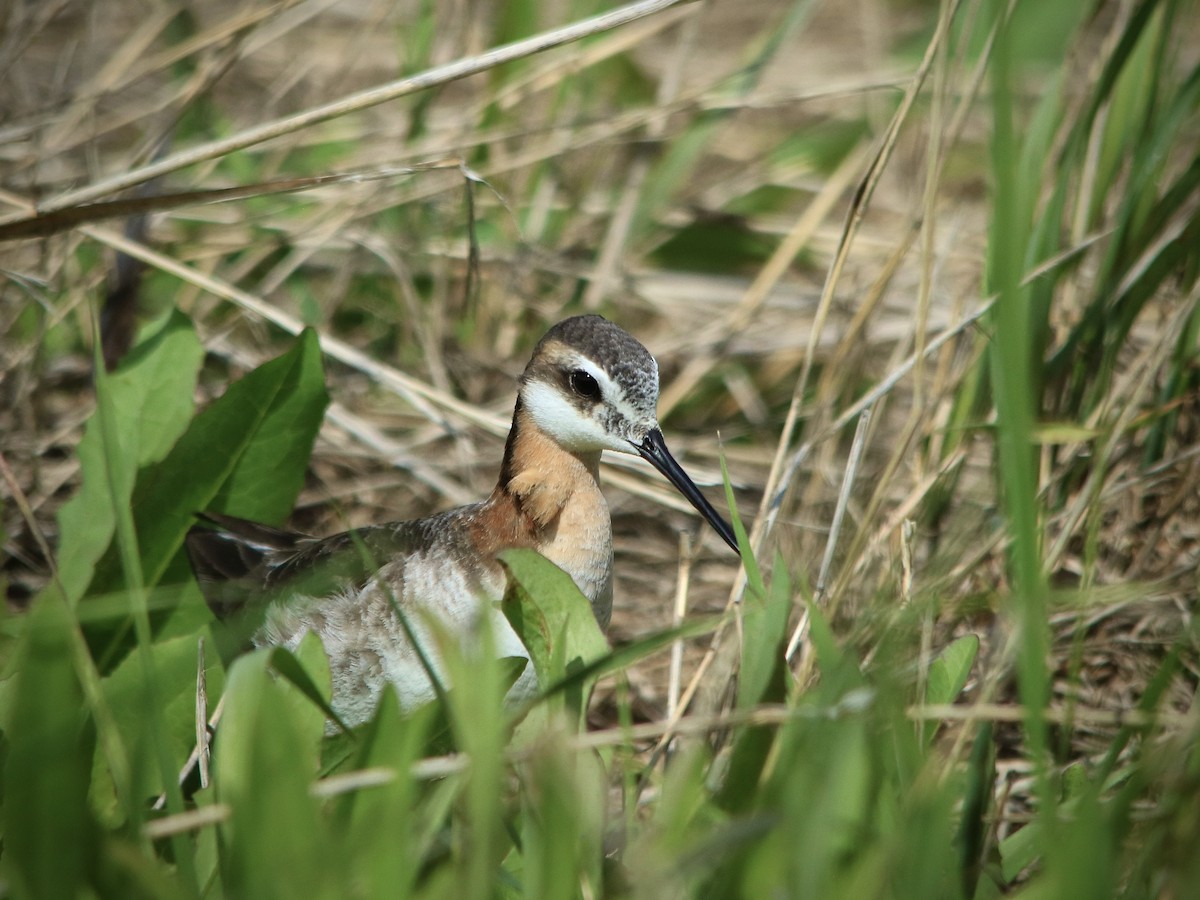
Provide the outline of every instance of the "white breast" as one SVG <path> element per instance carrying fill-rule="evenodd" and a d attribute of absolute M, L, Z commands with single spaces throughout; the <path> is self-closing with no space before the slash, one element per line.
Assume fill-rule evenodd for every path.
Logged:
<path fill-rule="evenodd" d="M 333 707 L 348 725 L 358 725 L 370 719 L 387 682 L 393 684 L 403 709 L 410 709 L 435 699 L 436 692 L 396 613 L 400 611 L 443 687 L 450 688 L 436 631 L 453 637 L 464 654 L 479 652 L 481 616 L 486 614 L 491 627 L 496 658 L 529 656 L 497 605 L 505 590 L 503 577 L 489 577 L 478 591 L 461 571 L 440 555 L 413 554 L 386 567 L 361 590 L 322 598 L 291 597 L 286 603 L 273 605 L 255 639 L 257 646 L 281 645 L 294 650 L 309 630 L 320 636 L 331 664 Z M 530 696 L 537 690 L 536 676 L 529 664 L 509 693 L 510 701 Z M 381 584 L 403 584 L 401 595 L 393 599 Z"/>

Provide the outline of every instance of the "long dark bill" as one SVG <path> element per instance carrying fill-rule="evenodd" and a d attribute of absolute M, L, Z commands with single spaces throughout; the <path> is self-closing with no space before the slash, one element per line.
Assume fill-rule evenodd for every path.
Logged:
<path fill-rule="evenodd" d="M 705 497 L 668 450 L 661 429 L 653 428 L 641 444 L 632 444 L 639 454 L 648 461 L 671 482 L 674 487 L 694 506 L 721 537 L 735 552 L 739 552 L 737 542 L 732 529 Z"/>

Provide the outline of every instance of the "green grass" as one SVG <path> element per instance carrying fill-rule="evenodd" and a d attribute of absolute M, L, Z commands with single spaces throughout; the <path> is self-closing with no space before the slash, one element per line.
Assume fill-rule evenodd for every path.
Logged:
<path fill-rule="evenodd" d="M 800 1 L 726 28 L 728 52 L 672 91 L 658 88 L 709 20 L 624 45 L 619 30 L 408 98 L 398 124 L 362 105 L 326 122 L 168 174 L 172 190 L 226 187 L 422 163 L 460 151 L 473 167 L 473 221 L 467 221 L 463 174 L 451 168 L 176 211 L 156 227 L 138 339 L 116 370 L 64 388 L 56 361 L 93 358 L 97 299 L 116 232 L 92 221 L 39 241 L 7 242 L 1 311 L 5 333 L 5 580 L 29 590 L 0 620 L 0 897 L 1000 897 L 1189 897 L 1200 891 L 1200 768 L 1194 462 L 1200 291 L 1200 72 L 1188 41 L 1200 28 L 1195 2 L 1011 4 L 996 1 L 872 6 L 878 24 L 904 23 L 868 88 L 780 101 L 778 72 L 800 78 L 793 42 L 822 27 L 818 5 Z M 432 706 L 405 713 L 388 701 L 362 729 L 326 735 L 329 668 L 320 644 L 232 655 L 180 552 L 195 511 L 210 509 L 281 524 L 292 512 L 323 527 L 371 518 L 396 497 L 421 509 L 482 493 L 505 425 L 512 370 L 546 324 L 588 303 L 659 344 L 666 388 L 683 385 L 665 425 L 698 435 L 689 450 L 724 441 L 727 495 L 743 550 L 745 589 L 724 556 L 683 554 L 694 610 L 679 625 L 655 616 L 675 589 L 675 527 L 655 537 L 669 513 L 613 472 L 620 591 L 634 596 L 610 648 L 566 576 L 530 554 L 511 553 L 505 611 L 531 650 L 543 695 L 521 710 L 503 707 L 512 661 L 447 656 L 453 687 Z M 176 150 L 238 135 L 294 109 L 246 110 L 220 90 L 225 31 L 178 18 L 151 43 L 157 50 L 196 45 L 157 71 L 177 96 Z M 430 2 L 388 25 L 386 61 L 353 57 L 334 96 L 442 61 L 457 33 Z M 852 440 L 838 418 L 983 299 L 991 309 L 873 400 L 861 472 L 834 516 Z M 113 69 L 90 149 L 134 172 L 148 133 L 129 134 L 124 97 L 142 53 Z M 663 650 L 684 641 L 696 682 L 673 719 L 643 686 Z M 597 11 L 522 1 L 490 25 L 485 44 L 514 40 Z M 79 476 L 47 494 L 55 435 L 76 432 L 56 401 L 96 398 L 70 453 Z M 220 699 L 208 783 L 177 777 Z M 601 247 L 621 249 L 620 279 L 589 293 Z M 834 208 L 793 253 L 788 238 L 808 203 Z M 78 163 L 79 145 L 47 142 L 39 172 Z M 38 582 L 23 533 L 54 538 Z M 250 97 L 274 96 L 233 58 L 230 79 Z M 920 86 L 893 75 L 912 72 L 913 32 L 930 67 Z M 843 259 L 818 301 L 807 279 Z M 806 46 L 856 46 L 833 28 Z M 847 191 L 828 186 L 851 163 L 857 175 Z M 211 90 L 183 90 L 208 70 Z"/>

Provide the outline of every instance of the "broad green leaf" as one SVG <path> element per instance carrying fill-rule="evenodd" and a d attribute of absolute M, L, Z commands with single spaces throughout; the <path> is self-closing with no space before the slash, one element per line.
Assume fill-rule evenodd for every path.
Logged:
<path fill-rule="evenodd" d="M 182 543 L 198 512 L 212 509 L 275 522 L 285 517 L 302 486 L 308 456 L 322 419 L 327 400 L 321 369 L 320 351 L 315 334 L 306 331 L 288 353 L 266 363 L 229 387 L 223 396 L 198 415 L 164 460 L 141 471 L 133 496 L 133 513 L 146 588 L 154 588 L 170 568 L 179 580 L 187 579 L 187 567 L 181 556 Z M 117 554 L 110 549 L 100 564 L 90 587 L 93 594 L 117 593 L 124 586 Z M 93 644 L 103 646 L 102 662 L 119 657 L 124 630 L 118 625 L 88 632 Z M 203 607 L 192 594 L 192 607 L 205 616 Z"/>
<path fill-rule="evenodd" d="M 198 636 L 191 635 L 155 643 L 151 648 L 157 698 L 162 707 L 160 731 L 150 734 L 151 717 L 147 715 L 146 704 L 150 695 L 146 681 L 146 662 L 137 654 L 128 655 L 100 684 L 124 744 L 132 749 L 143 764 L 135 767 L 133 791 L 135 797 L 152 797 L 162 793 L 164 786 L 157 767 L 150 763 L 153 757 L 148 748 L 151 741 L 164 741 L 172 758 L 182 764 L 195 745 L 195 717 L 198 668 Z M 103 754 L 97 752 L 94 766 L 92 796 L 99 812 L 110 817 L 118 815 L 119 808 Z M 224 673 L 212 642 L 208 641 L 205 648 L 205 676 L 210 705 L 215 706 L 223 688 Z"/>
<path fill-rule="evenodd" d="M 879 890 L 832 892 L 841 861 L 853 857 L 860 865 L 866 860 L 861 842 L 865 834 L 881 828 L 876 780 L 883 777 L 895 784 L 880 765 L 881 742 L 872 733 L 870 714 L 828 715 L 823 711 L 838 699 L 838 693 L 821 682 L 810 705 L 816 715 L 798 715 L 776 728 L 764 726 L 747 727 L 739 733 L 726 778 L 715 798 L 722 808 L 745 823 L 769 823 L 771 827 L 735 856 L 704 896 L 765 896 L 775 884 L 782 896 L 885 896 Z"/>
<path fill-rule="evenodd" d="M 348 728 L 330 705 L 330 676 L 329 663 L 319 637 L 311 632 L 307 632 L 295 654 L 282 647 L 275 647 L 271 655 L 271 666 L 274 671 L 293 685 L 310 704 L 321 713 L 322 720 L 328 719 L 344 732 L 348 732 Z"/>
<path fill-rule="evenodd" d="M 945 648 L 931 664 L 927 678 L 925 702 L 932 705 L 951 704 L 958 696 L 964 687 L 978 652 L 979 640 L 976 635 L 970 634 L 961 637 Z M 937 729 L 937 722 L 929 721 L 924 724 L 924 735 L 927 742 L 932 739 Z"/>
<path fill-rule="evenodd" d="M 1115 896 L 1114 885 L 1118 883 L 1119 859 L 1117 836 L 1127 830 L 1125 824 L 1114 830 L 1111 820 L 1112 805 L 1103 802 L 1091 790 L 1064 803 L 1064 817 L 1069 815 L 1070 827 L 1056 827 L 1053 840 L 1047 841 L 1043 849 L 1044 867 L 1041 877 L 1047 896 L 1067 900 Z M 1138 844 L 1135 837 L 1131 844 Z"/>
<path fill-rule="evenodd" d="M 502 553 L 499 558 L 508 575 L 509 581 L 502 607 L 504 613 L 530 654 L 540 687 L 544 690 L 607 653 L 608 646 L 588 602 L 569 575 L 534 551 L 514 548 Z M 591 682 L 578 692 L 571 692 L 566 701 L 573 716 L 582 716 L 591 688 Z"/>
<path fill-rule="evenodd" d="M 153 586 L 180 547 L 195 513 L 210 509 L 274 521 L 282 519 L 290 510 L 302 485 L 307 459 L 327 403 L 317 339 L 313 332 L 305 332 L 291 351 L 263 365 L 230 386 L 221 398 L 199 414 L 165 459 L 141 473 L 132 499 L 147 586 Z M 98 572 L 94 586 L 102 589 L 112 583 L 112 571 Z"/>
<path fill-rule="evenodd" d="M 412 765 L 422 756 L 430 726 L 437 717 L 437 709 L 430 704 L 405 716 L 391 691 L 386 691 L 374 718 L 364 731 L 353 765 L 355 770 L 386 769 L 394 773 L 391 780 L 377 787 L 346 794 L 336 800 L 335 811 L 341 841 L 351 869 L 364 886 L 363 896 L 410 896 L 420 871 L 421 851 L 417 837 L 421 816 L 414 815 L 415 809 L 428 813 L 428 806 L 419 802 L 418 784 L 411 774 Z"/>
<path fill-rule="evenodd" d="M 331 895 L 329 888 L 338 878 L 337 860 L 331 852 L 331 837 L 323 826 L 317 802 L 310 793 L 310 784 L 316 776 L 317 742 L 293 698 L 296 690 L 269 672 L 270 652 L 262 649 L 235 660 L 227 677 L 224 712 L 214 745 L 214 782 L 217 798 L 231 808 L 230 818 L 222 827 L 222 868 L 225 895 L 263 898 Z"/>
<path fill-rule="evenodd" d="M 932 663 L 929 670 L 926 694 L 926 703 L 939 705 L 953 703 L 965 685 L 979 648 L 978 636 L 969 634 L 961 637 L 945 648 Z"/>
<path fill-rule="evenodd" d="M 191 415 L 194 391 L 203 351 L 189 320 L 176 310 L 153 327 L 129 353 L 115 372 L 106 378 L 116 422 L 114 438 L 122 444 L 118 459 L 106 460 L 97 416 L 91 418 L 78 448 L 83 483 L 78 493 L 62 507 L 58 516 L 60 528 L 59 577 L 67 596 L 73 604 L 84 593 L 96 565 L 112 539 L 115 529 L 112 492 L 108 484 L 110 466 L 120 473 L 119 481 L 130 485 L 138 468 L 161 460 L 182 433 Z"/>
<path fill-rule="evenodd" d="M 1000 842 L 999 849 L 1003 876 L 1006 881 L 1012 881 L 1027 867 L 1035 862 L 1044 852 L 1045 830 L 1041 822 L 1035 820 L 1014 832 Z"/>
<path fill-rule="evenodd" d="M 753 231 L 748 224 L 732 218 L 725 220 L 699 222 L 677 230 L 655 250 L 654 261 L 666 269 L 676 269 L 691 272 L 726 273 L 752 270 L 766 261 L 776 249 L 778 239 Z"/>
<path fill-rule="evenodd" d="M 83 694 L 73 667 L 69 617 L 59 598 L 45 597 L 31 610 L 22 640 L 11 715 L 4 725 L 8 746 L 4 769 L 3 823 L 4 827 L 3 872 L 14 897 L 83 897 L 99 844 L 99 835 L 87 802 L 95 729 L 83 708 Z"/>
<path fill-rule="evenodd" d="M 1062 793 L 1066 801 L 1079 800 L 1091 795 L 1093 791 L 1093 785 L 1086 769 L 1082 763 L 1076 762 L 1067 766 L 1062 773 Z"/>
<path fill-rule="evenodd" d="M 280 367 L 269 374 L 279 382 L 267 408 L 257 386 L 239 382 L 244 388 L 222 408 L 222 415 L 227 415 L 234 421 L 222 422 L 226 430 L 236 430 L 239 424 L 255 424 L 253 439 L 243 442 L 231 470 L 205 508 L 270 522 L 280 522 L 289 515 L 303 486 L 309 457 L 328 404 L 318 340 L 315 331 L 305 331 L 288 354 L 259 368 L 252 376 L 277 363 Z M 213 440 L 206 440 L 197 447 L 198 452 L 220 452 L 224 447 Z"/>

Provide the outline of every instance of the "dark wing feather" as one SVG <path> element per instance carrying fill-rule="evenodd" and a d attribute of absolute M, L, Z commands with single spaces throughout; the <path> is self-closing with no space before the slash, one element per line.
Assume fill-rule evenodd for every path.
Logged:
<path fill-rule="evenodd" d="M 304 541 L 312 539 L 298 533 L 288 532 L 248 520 L 221 514 L 205 513 L 198 516 L 201 521 L 216 528 L 192 527 L 186 539 L 186 547 L 193 570 L 201 581 L 237 580 L 249 577 L 275 560 L 290 557 L 297 552 Z"/>
<path fill-rule="evenodd" d="M 282 561 L 295 555 L 303 543 L 312 539 L 297 533 L 285 531 L 252 521 L 222 514 L 206 513 L 197 515 L 202 525 L 192 527 L 185 540 L 185 548 L 193 571 L 210 608 L 219 619 L 224 619 L 241 608 L 256 595 L 263 595 L 267 590 L 270 571 Z"/>
<path fill-rule="evenodd" d="M 440 516 L 414 521 L 372 526 L 317 539 L 232 516 L 207 513 L 198 516 L 201 521 L 216 528 L 194 527 L 187 536 L 186 547 L 191 565 L 210 608 L 221 620 L 258 601 L 300 594 L 320 598 L 348 588 L 361 587 L 389 560 L 428 547 L 438 529 Z"/>

